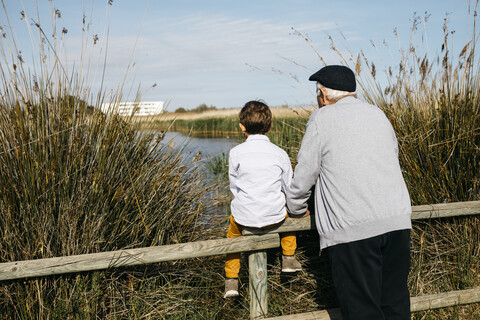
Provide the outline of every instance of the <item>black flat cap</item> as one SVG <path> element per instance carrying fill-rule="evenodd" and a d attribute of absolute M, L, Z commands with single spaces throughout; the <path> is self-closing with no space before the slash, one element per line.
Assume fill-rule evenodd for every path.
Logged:
<path fill-rule="evenodd" d="M 347 67 L 340 65 L 330 65 L 324 67 L 309 77 L 309 81 L 317 81 L 324 86 L 331 89 L 350 92 L 355 92 L 356 86 L 355 76 L 352 70 Z"/>

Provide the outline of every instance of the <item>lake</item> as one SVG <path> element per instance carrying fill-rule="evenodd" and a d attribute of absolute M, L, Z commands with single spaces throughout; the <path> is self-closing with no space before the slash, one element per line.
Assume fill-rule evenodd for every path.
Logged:
<path fill-rule="evenodd" d="M 213 157 L 224 154 L 228 156 L 229 150 L 245 140 L 241 136 L 230 137 L 210 137 L 206 136 L 198 137 L 193 137 L 177 132 L 166 132 L 162 143 L 168 145 L 172 148 L 182 149 L 185 154 L 187 159 L 191 159 L 201 152 L 201 158 L 207 162 Z M 228 181 L 223 181 L 216 179 L 214 174 L 210 172 L 208 175 L 212 180 L 211 180 L 217 187 L 207 194 L 207 201 L 213 201 L 214 205 L 209 207 L 200 218 L 199 222 L 205 229 L 218 228 L 219 222 L 224 220 L 229 213 L 230 192 L 228 188 Z"/>
<path fill-rule="evenodd" d="M 177 132 L 166 132 L 163 142 L 173 148 L 182 148 L 185 152 L 189 153 L 192 157 L 201 152 L 203 160 L 214 157 L 223 153 L 228 154 L 229 150 L 243 141 L 243 138 L 238 136 L 232 137 L 193 137 Z"/>

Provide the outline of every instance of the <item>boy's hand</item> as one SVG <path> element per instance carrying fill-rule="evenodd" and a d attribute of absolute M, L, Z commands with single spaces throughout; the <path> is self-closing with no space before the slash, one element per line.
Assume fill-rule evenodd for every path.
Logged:
<path fill-rule="evenodd" d="M 306 213 L 300 217 L 305 217 L 310 216 L 310 211 L 307 209 Z"/>

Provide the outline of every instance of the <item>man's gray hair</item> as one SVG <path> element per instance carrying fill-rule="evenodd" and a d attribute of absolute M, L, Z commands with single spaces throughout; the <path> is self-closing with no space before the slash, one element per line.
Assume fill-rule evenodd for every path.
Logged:
<path fill-rule="evenodd" d="M 356 92 L 341 91 L 328 88 L 324 86 L 320 83 L 317 80 L 316 84 L 317 88 L 317 96 L 321 95 L 320 94 L 320 89 L 324 89 L 326 93 L 326 98 L 331 101 L 336 101 L 346 96 L 356 96 Z"/>

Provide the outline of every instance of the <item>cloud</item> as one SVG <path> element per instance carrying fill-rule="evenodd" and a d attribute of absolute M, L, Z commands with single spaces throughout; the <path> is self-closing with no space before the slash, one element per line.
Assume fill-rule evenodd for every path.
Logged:
<path fill-rule="evenodd" d="M 267 20 L 262 21 L 247 19 L 241 19 L 231 20 L 225 17 L 206 17 L 187 17 L 183 19 L 161 20 L 156 33 L 142 36 L 138 43 L 135 56 L 150 72 L 158 72 L 166 76 L 174 76 L 199 73 L 203 74 L 214 73 L 221 73 L 246 72 L 245 63 L 263 67 L 272 66 L 276 63 L 286 64 L 285 60 L 278 59 L 279 56 L 303 60 L 314 52 L 298 37 L 292 34 L 291 25 L 285 22 L 278 23 Z M 298 29 L 306 32 L 316 33 L 330 30 L 336 27 L 332 22 L 294 26 Z M 111 46 L 120 46 L 110 51 L 113 59 L 121 59 L 124 45 L 134 40 L 117 38 L 110 41 Z"/>
<path fill-rule="evenodd" d="M 87 57 L 84 66 L 91 72 L 88 81 L 90 85 L 97 87 L 105 75 L 104 87 L 112 89 L 122 82 L 128 68 L 130 81 L 140 82 L 147 88 L 157 82 L 157 88 L 148 91 L 149 98 L 162 100 L 172 98 L 187 104 L 187 98 L 198 103 L 212 101 L 219 101 L 221 95 L 238 95 L 241 100 L 246 93 L 234 92 L 239 90 L 252 91 L 251 86 L 254 82 L 256 88 L 269 88 L 273 91 L 275 86 L 283 85 L 290 89 L 299 85 L 291 76 L 300 70 L 308 73 L 312 71 L 298 65 L 309 66 L 315 69 L 319 61 L 313 49 L 300 37 L 292 32 L 292 27 L 305 34 L 316 35 L 329 32 L 337 28 L 336 24 L 327 22 L 315 23 L 300 23 L 296 25 L 292 22 L 267 19 L 262 20 L 247 18 L 232 19 L 228 16 L 216 15 L 188 15 L 183 17 L 163 18 L 145 22 L 143 29 L 138 35 L 135 30 L 126 33 L 124 28 L 116 28 L 116 21 L 112 21 L 108 43 L 106 36 L 99 34 L 97 42 L 94 46 L 92 33 L 84 44 L 81 35 L 67 34 L 65 42 L 69 68 L 79 68 L 82 54 Z M 325 55 L 331 55 L 327 45 L 320 50 Z M 273 80 L 275 85 L 268 84 Z M 104 61 L 106 61 L 104 74 Z M 189 102 L 190 106 L 196 104 Z"/>

